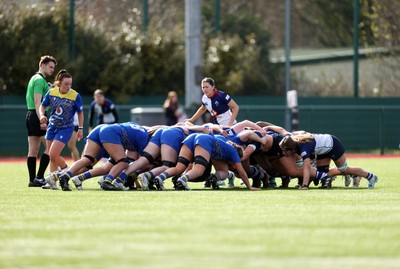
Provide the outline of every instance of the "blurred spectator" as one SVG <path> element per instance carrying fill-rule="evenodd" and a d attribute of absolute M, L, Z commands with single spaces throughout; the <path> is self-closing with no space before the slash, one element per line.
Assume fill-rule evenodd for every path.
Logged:
<path fill-rule="evenodd" d="M 118 114 L 115 105 L 110 99 L 106 98 L 104 93 L 101 89 L 97 89 L 94 93 L 94 100 L 91 104 L 89 114 L 89 133 L 93 129 L 94 125 L 94 121 L 95 113 L 97 116 L 97 120 L 96 125 L 103 124 L 112 124 L 118 122 Z"/>
<path fill-rule="evenodd" d="M 167 120 L 166 125 L 170 126 L 175 124 L 180 121 L 186 119 L 186 115 L 183 110 L 180 106 L 178 100 L 178 96 L 176 92 L 177 91 L 169 91 L 169 92 L 165 101 L 164 100 L 163 108 L 165 109 L 165 113 L 166 119 Z"/>

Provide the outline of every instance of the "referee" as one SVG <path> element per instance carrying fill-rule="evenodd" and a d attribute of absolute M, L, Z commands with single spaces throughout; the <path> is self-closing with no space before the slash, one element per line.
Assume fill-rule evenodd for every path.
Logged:
<path fill-rule="evenodd" d="M 28 148 L 27 164 L 29 175 L 29 182 L 28 187 L 40 187 L 46 184 L 44 178 L 44 174 L 50 161 L 46 146 L 45 137 L 47 124 L 41 125 L 39 119 L 39 109 L 43 96 L 48 92 L 49 87 L 45 78 L 52 75 L 57 64 L 56 59 L 51 56 L 47 55 L 40 58 L 39 67 L 39 71 L 32 76 L 28 84 L 26 94 L 26 100 L 28 111 L 26 115 L 26 124 L 28 135 Z M 36 167 L 37 157 L 41 142 L 45 145 L 45 150 L 40 159 L 40 166 L 36 175 Z"/>

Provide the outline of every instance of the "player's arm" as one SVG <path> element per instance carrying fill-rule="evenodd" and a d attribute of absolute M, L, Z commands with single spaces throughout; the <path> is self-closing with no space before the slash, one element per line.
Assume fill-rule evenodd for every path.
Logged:
<path fill-rule="evenodd" d="M 184 128 L 186 128 L 188 130 L 197 132 L 201 132 L 207 134 L 208 134 L 212 131 L 210 129 L 203 125 L 185 125 Z"/>
<path fill-rule="evenodd" d="M 194 115 L 190 118 L 185 120 L 186 121 L 192 122 L 193 123 L 208 110 L 207 109 L 204 105 L 201 105 Z"/>
<path fill-rule="evenodd" d="M 41 125 L 40 127 L 42 130 L 47 128 L 48 119 L 47 118 L 45 112 L 46 108 L 50 103 L 49 97 L 49 93 L 47 93 L 44 98 L 41 102 L 38 108 L 38 117 Z M 35 105 L 36 107 L 36 102 Z"/>
<path fill-rule="evenodd" d="M 234 123 L 237 117 L 239 110 L 239 106 L 232 98 L 228 104 L 229 108 L 230 107 L 232 114 L 231 118 L 228 124 L 230 126 L 232 126 Z"/>
<path fill-rule="evenodd" d="M 239 138 L 242 142 L 247 142 L 250 140 L 261 143 L 263 146 L 266 142 L 266 138 L 265 136 L 261 137 L 256 134 L 253 130 L 244 130 L 238 134 Z"/>
<path fill-rule="evenodd" d="M 35 108 L 37 115 L 37 116 L 40 120 L 41 113 L 40 115 L 40 108 L 42 100 L 42 94 L 38 93 L 35 92 L 34 95 L 34 102 Z M 44 112 L 43 113 L 44 115 Z"/>
<path fill-rule="evenodd" d="M 303 186 L 302 184 L 301 189 L 308 189 L 308 187 L 307 187 L 309 183 L 311 172 L 313 170 L 311 165 L 310 158 L 307 158 L 303 160 Z"/>
<path fill-rule="evenodd" d="M 287 131 L 287 130 L 282 127 L 274 125 L 268 125 L 270 126 L 266 126 L 262 128 L 265 129 L 267 131 L 269 130 L 277 133 L 285 135 L 286 134 L 291 133 Z"/>
<path fill-rule="evenodd" d="M 78 127 L 77 140 L 80 141 L 83 137 L 83 130 L 84 118 L 84 114 L 82 110 L 81 112 L 77 112 L 78 116 Z"/>
<path fill-rule="evenodd" d="M 47 118 L 45 114 L 45 111 L 46 107 L 41 104 L 39 107 L 39 113 L 40 129 L 42 130 L 46 130 L 47 128 L 48 119 Z"/>
<path fill-rule="evenodd" d="M 241 157 L 241 161 L 249 159 L 250 155 L 254 153 L 256 149 L 256 146 L 254 144 L 250 144 L 248 145 L 247 145 L 245 149 L 243 151 L 243 156 Z"/>
<path fill-rule="evenodd" d="M 249 190 L 259 190 L 259 188 L 255 188 L 251 186 L 249 180 L 247 176 L 247 174 L 244 169 L 241 163 L 239 162 L 234 164 L 234 169 L 238 172 L 240 177 L 246 186 Z"/>
<path fill-rule="evenodd" d="M 115 119 L 115 122 L 118 123 L 119 121 L 119 116 L 115 105 L 113 105 L 113 109 L 112 107 L 111 111 Z"/>
<path fill-rule="evenodd" d="M 229 136 L 228 135 L 228 133 L 224 130 L 223 126 L 216 124 L 209 124 L 210 127 L 213 132 L 214 133 L 218 133 L 224 136 L 225 137 Z"/>

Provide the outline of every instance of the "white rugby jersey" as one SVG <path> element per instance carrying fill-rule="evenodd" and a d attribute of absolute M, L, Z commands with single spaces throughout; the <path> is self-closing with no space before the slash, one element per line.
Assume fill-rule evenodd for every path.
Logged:
<path fill-rule="evenodd" d="M 217 123 L 220 125 L 228 125 L 232 115 L 230 108 L 228 104 L 231 100 L 230 96 L 224 92 L 219 90 L 215 90 L 214 94 L 209 98 L 204 94 L 202 97 L 202 103 L 207 109 L 211 114 L 214 119 L 216 119 Z"/>
<path fill-rule="evenodd" d="M 315 154 L 317 155 L 321 155 L 326 153 L 332 150 L 333 144 L 333 139 L 331 135 L 327 134 L 313 134 L 314 137 L 316 142 L 315 149 Z"/>

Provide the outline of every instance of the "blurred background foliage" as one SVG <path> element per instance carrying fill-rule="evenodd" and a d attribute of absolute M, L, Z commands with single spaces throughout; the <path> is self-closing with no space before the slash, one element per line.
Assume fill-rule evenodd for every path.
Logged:
<path fill-rule="evenodd" d="M 100 88 L 119 103 L 124 103 L 132 95 L 165 95 L 168 89 L 175 89 L 180 95 L 184 94 L 185 61 L 184 0 L 148 0 L 149 16 L 147 31 L 143 31 L 142 0 L 75 0 L 75 53 L 71 56 L 69 35 L 70 27 L 69 8 L 70 1 L 30 0 L 3 0 L 0 5 L 0 84 L 1 94 L 25 95 L 27 81 L 37 69 L 39 57 L 46 54 L 54 55 L 58 62 L 57 71 L 65 67 L 73 76 L 75 89 L 90 96 L 95 89 Z M 272 64 L 270 60 L 270 49 L 282 48 L 284 43 L 284 1 L 278 0 L 265 1 L 261 0 L 221 0 L 220 28 L 216 29 L 215 0 L 202 0 L 203 75 L 215 78 L 218 87 L 233 95 L 284 95 L 284 71 L 281 65 Z M 353 5 L 347 0 L 330 1 L 316 0 L 292 1 L 292 47 L 351 47 L 353 35 Z M 389 77 L 395 86 L 398 80 L 399 63 L 397 59 L 400 0 L 360 0 L 360 47 L 381 46 L 390 49 L 390 60 L 373 55 L 377 62 L 385 63 L 385 78 Z M 316 90 L 314 94 L 329 95 L 326 85 L 321 89 Z M 308 81 L 296 81 L 307 88 Z"/>

